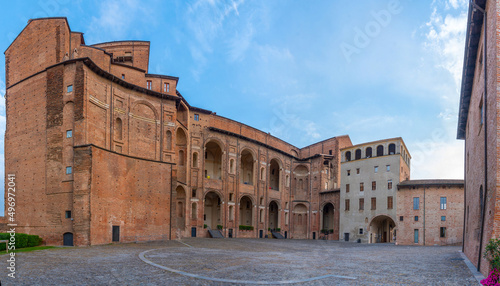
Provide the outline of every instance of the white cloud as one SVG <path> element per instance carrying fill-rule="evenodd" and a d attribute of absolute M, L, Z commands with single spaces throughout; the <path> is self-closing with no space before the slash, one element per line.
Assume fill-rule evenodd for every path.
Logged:
<path fill-rule="evenodd" d="M 445 2 L 435 1 L 431 4 L 432 12 L 430 19 L 424 27 L 425 31 L 425 40 L 424 47 L 430 54 L 429 60 L 432 61 L 434 67 L 446 71 L 453 80 L 447 80 L 452 87 L 442 89 L 439 100 L 442 106 L 441 111 L 436 119 L 435 129 L 431 132 L 431 139 L 410 143 L 409 147 L 412 158 L 412 179 L 440 178 L 463 179 L 464 155 L 464 143 L 456 139 L 456 134 L 458 111 L 458 104 L 461 81 L 467 17 L 467 0 L 450 0 Z M 446 82 L 446 78 L 441 81 Z"/>
<path fill-rule="evenodd" d="M 199 0 L 187 8 L 186 18 L 187 26 L 193 36 L 191 41 L 188 45 L 192 57 L 196 64 L 192 71 L 194 77 L 198 80 L 200 75 L 202 74 L 207 64 L 207 54 L 212 53 L 215 40 L 223 30 L 223 25 L 231 15 L 239 16 L 238 8 L 244 1 L 217 2 L 212 0 Z M 247 47 L 244 45 L 239 46 L 233 44 L 232 49 L 232 53 L 230 53 L 230 57 L 235 60 L 239 59 L 242 55 L 238 52 L 243 52 Z"/>
<path fill-rule="evenodd" d="M 228 45 L 229 47 L 229 58 L 231 62 L 238 61 L 243 59 L 246 52 L 249 48 L 251 44 L 254 33 L 254 29 L 250 20 L 247 24 L 246 29 L 242 31 L 237 31 L 235 36 L 230 40 Z"/>
<path fill-rule="evenodd" d="M 131 33 L 132 29 L 134 34 L 139 32 L 133 24 L 139 21 L 148 22 L 154 21 L 155 17 L 154 15 L 158 9 L 153 5 L 156 3 L 148 3 L 147 7 L 143 2 L 136 0 L 113 0 L 111 1 L 103 1 L 97 9 L 99 12 L 97 17 L 92 17 L 87 30 L 86 37 L 90 44 L 117 39 L 123 40 L 123 37 Z"/>

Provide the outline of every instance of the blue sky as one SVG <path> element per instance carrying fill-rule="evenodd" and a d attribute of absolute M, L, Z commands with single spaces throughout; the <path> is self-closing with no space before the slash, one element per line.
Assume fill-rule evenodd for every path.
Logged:
<path fill-rule="evenodd" d="M 31 18 L 66 16 L 72 30 L 83 32 L 87 45 L 114 40 L 149 40 L 151 44 L 149 72 L 180 77 L 178 89 L 191 105 L 211 110 L 219 114 L 268 132 L 298 147 L 302 147 L 330 137 L 347 134 L 355 144 L 392 137 L 403 137 L 412 156 L 412 178 L 463 178 L 463 142 L 455 139 L 467 14 L 467 0 L 287 1 L 226 1 L 204 0 L 182 1 L 141 1 L 137 0 L 99 1 L 40 0 L 29 3 L 12 1 L 2 3 L 0 22 L 0 48 L 4 51 Z M 5 58 L 0 56 L 0 133 L 5 132 Z M 1 143 L 1 169 L 3 173 L 3 134 Z"/>

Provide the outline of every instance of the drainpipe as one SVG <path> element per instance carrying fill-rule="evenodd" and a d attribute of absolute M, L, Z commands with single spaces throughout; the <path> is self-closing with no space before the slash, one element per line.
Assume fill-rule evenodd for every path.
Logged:
<path fill-rule="evenodd" d="M 483 43 L 484 83 L 484 95 L 483 104 L 484 110 L 483 114 L 484 132 L 484 192 L 483 205 L 481 217 L 481 224 L 480 241 L 478 257 L 477 270 L 480 271 L 483 244 L 484 230 L 484 225 L 486 209 L 486 202 L 488 190 L 488 167 L 487 160 L 488 162 L 487 145 L 487 125 L 487 106 L 488 108 L 487 99 L 487 15 L 486 11 L 475 3 L 475 1 L 471 0 L 470 4 L 474 7 L 472 8 L 479 11 L 484 14 L 483 21 Z"/>

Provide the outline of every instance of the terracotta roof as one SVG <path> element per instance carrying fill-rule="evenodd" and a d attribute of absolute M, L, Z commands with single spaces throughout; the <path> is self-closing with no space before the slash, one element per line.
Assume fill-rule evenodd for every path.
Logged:
<path fill-rule="evenodd" d="M 459 186 L 463 187 L 464 185 L 464 180 L 444 179 L 428 179 L 426 180 L 407 180 L 402 182 L 398 184 L 398 189 L 401 188 L 413 187 L 432 186 Z"/>

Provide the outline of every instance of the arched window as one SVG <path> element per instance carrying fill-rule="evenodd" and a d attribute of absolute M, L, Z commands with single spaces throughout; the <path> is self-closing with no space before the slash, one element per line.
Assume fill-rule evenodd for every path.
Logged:
<path fill-rule="evenodd" d="M 272 159 L 270 163 L 270 164 L 269 185 L 272 190 L 276 190 L 279 191 L 280 189 L 280 167 L 278 162 L 276 159 Z"/>
<path fill-rule="evenodd" d="M 285 181 L 286 187 L 289 187 L 290 186 L 289 175 L 286 175 L 286 177 Z"/>
<path fill-rule="evenodd" d="M 192 164 L 193 168 L 197 168 L 198 166 L 198 153 L 196 152 L 194 152 L 192 158 Z"/>
<path fill-rule="evenodd" d="M 115 133 L 117 140 L 122 140 L 123 136 L 123 132 L 122 121 L 120 118 L 116 118 L 115 125 Z"/>
<path fill-rule="evenodd" d="M 263 180 L 264 180 L 265 172 L 265 171 L 264 167 L 261 168 L 260 179 Z"/>
<path fill-rule="evenodd" d="M 357 160 L 361 159 L 361 151 L 360 149 L 356 149 L 355 154 L 355 160 Z"/>
<path fill-rule="evenodd" d="M 209 141 L 205 146 L 205 177 L 208 179 L 216 179 L 220 180 L 222 177 L 222 150 L 220 146 L 214 141 Z"/>
<path fill-rule="evenodd" d="M 179 164 L 180 166 L 184 166 L 184 152 L 183 150 L 179 150 L 179 156 L 178 161 L 179 159 Z"/>
<path fill-rule="evenodd" d="M 384 147 L 382 145 L 378 145 L 377 148 L 377 156 L 383 156 L 384 154 Z"/>
<path fill-rule="evenodd" d="M 241 153 L 240 166 L 240 183 L 251 185 L 253 185 L 254 171 L 254 160 L 253 156 L 251 152 L 247 150 L 243 150 Z"/>
<path fill-rule="evenodd" d="M 349 151 L 348 150 L 345 154 L 346 161 L 351 161 L 351 152 Z"/>
<path fill-rule="evenodd" d="M 395 144 L 391 143 L 390 145 L 389 143 L 389 155 L 391 155 L 395 154 L 395 148 L 396 150 Z"/>
<path fill-rule="evenodd" d="M 370 147 L 366 148 L 365 155 L 366 158 L 368 158 L 372 157 L 372 149 L 373 148 Z"/>
<path fill-rule="evenodd" d="M 178 217 L 183 217 L 184 210 L 183 209 L 183 203 L 179 201 L 177 205 Z"/>
<path fill-rule="evenodd" d="M 172 148 L 172 135 L 171 131 L 167 131 L 166 134 L 166 148 L 167 150 L 171 150 Z"/>

